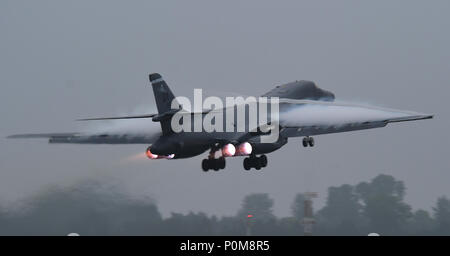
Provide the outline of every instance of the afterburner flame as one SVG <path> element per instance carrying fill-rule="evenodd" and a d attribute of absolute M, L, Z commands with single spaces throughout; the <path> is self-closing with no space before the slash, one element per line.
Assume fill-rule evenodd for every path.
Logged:
<path fill-rule="evenodd" d="M 222 155 L 225 157 L 230 157 L 235 155 L 236 151 L 236 149 L 234 145 L 232 144 L 226 144 L 226 145 L 222 147 Z"/>
<path fill-rule="evenodd" d="M 165 155 L 157 155 L 152 153 L 151 151 L 151 147 L 148 147 L 145 153 L 146 153 L 147 157 L 150 159 L 173 159 L 175 156 L 175 154 Z"/>
<path fill-rule="evenodd" d="M 252 147 L 250 143 L 246 142 L 242 143 L 237 147 L 237 150 L 236 155 L 250 155 L 252 152 Z"/>
<path fill-rule="evenodd" d="M 151 159 L 155 159 L 159 158 L 159 156 L 155 154 L 152 153 L 150 149 L 150 146 L 146 151 L 146 153 L 147 157 Z"/>

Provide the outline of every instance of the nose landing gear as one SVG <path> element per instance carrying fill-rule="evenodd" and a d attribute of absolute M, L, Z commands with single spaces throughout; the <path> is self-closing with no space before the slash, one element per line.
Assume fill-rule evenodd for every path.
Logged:
<path fill-rule="evenodd" d="M 266 155 L 262 155 L 258 157 L 254 155 L 249 156 L 251 157 L 246 157 L 243 162 L 243 166 L 245 170 L 249 170 L 252 168 L 256 168 L 254 169 L 259 170 L 262 168 L 266 167 L 268 162 Z"/>
<path fill-rule="evenodd" d="M 306 136 L 308 137 L 304 137 L 303 140 L 302 145 L 303 143 L 303 147 L 309 147 L 307 146 L 314 147 L 315 143 L 314 138 L 312 137 Z"/>

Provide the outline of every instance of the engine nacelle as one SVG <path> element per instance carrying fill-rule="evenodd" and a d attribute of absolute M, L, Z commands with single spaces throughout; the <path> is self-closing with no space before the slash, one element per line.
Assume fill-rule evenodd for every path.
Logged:
<path fill-rule="evenodd" d="M 153 154 L 151 151 L 151 146 L 149 146 L 146 151 L 146 156 L 150 159 L 171 159 L 175 157 L 175 155 L 174 154 L 166 155 L 161 155 Z"/>

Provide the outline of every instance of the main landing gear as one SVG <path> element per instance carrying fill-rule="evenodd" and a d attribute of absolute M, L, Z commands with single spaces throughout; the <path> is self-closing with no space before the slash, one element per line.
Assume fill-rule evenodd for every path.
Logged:
<path fill-rule="evenodd" d="M 307 146 L 314 147 L 315 144 L 314 139 L 315 138 L 311 137 L 307 136 L 309 137 L 304 137 L 303 140 L 302 145 L 303 143 L 303 147 L 309 147 Z"/>
<path fill-rule="evenodd" d="M 243 150 L 239 146 L 239 153 L 236 153 L 233 144 L 226 144 L 222 149 L 222 153 L 221 157 L 217 158 L 215 156 L 216 152 L 221 148 L 218 146 L 213 147 L 210 151 L 207 159 L 202 159 L 202 168 L 204 172 L 211 170 L 217 171 L 225 168 L 226 164 L 225 157 L 236 156 L 247 156 L 243 162 L 243 166 L 245 170 L 249 170 L 252 168 L 259 170 L 267 166 L 268 161 L 267 156 L 263 154 L 259 156 L 254 155 L 256 154 L 251 154 L 251 149 L 247 154 L 247 151 Z M 232 145 L 228 147 L 227 145 Z"/>
<path fill-rule="evenodd" d="M 214 149 L 211 149 L 210 153 L 207 159 L 203 159 L 202 164 L 202 168 L 204 172 L 211 170 L 217 171 L 225 168 L 226 164 L 225 158 L 223 156 L 219 158 L 215 158 L 215 152 L 218 150 Z"/>
<path fill-rule="evenodd" d="M 268 162 L 266 155 L 262 155 L 258 157 L 254 155 L 249 156 L 251 157 L 246 157 L 243 162 L 244 169 L 246 170 L 250 170 L 252 168 L 256 168 L 254 169 L 259 170 L 262 168 L 266 167 Z"/>

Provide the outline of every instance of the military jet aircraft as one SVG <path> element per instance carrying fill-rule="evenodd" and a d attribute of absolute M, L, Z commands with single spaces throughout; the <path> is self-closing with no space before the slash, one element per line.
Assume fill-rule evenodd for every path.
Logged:
<path fill-rule="evenodd" d="M 12 135 L 7 138 L 47 138 L 52 143 L 105 144 L 145 144 L 149 145 L 145 152 L 149 159 L 177 159 L 188 158 L 200 155 L 209 150 L 208 156 L 201 164 L 203 171 L 213 170 L 217 171 L 225 168 L 225 159 L 238 156 L 244 156 L 243 166 L 246 171 L 253 168 L 257 170 L 266 167 L 268 162 L 266 154 L 279 149 L 286 144 L 291 137 L 303 137 L 302 146 L 307 147 L 312 147 L 316 144 L 313 136 L 324 134 L 336 133 L 383 127 L 390 123 L 427 119 L 434 116 L 413 112 L 336 102 L 334 93 L 318 88 L 314 82 L 308 81 L 297 81 L 277 86 L 255 101 L 260 102 L 263 98 L 269 101 L 276 98 L 277 106 L 276 119 L 270 106 L 264 111 L 271 113 L 261 122 L 260 114 L 265 105 L 257 105 L 256 110 L 258 114 L 256 126 L 250 127 L 250 108 L 248 102 L 240 104 L 197 111 L 186 110 L 183 104 L 174 104 L 178 101 L 160 74 L 154 73 L 149 75 L 149 79 L 152 85 L 158 113 L 142 115 L 78 119 L 84 121 L 133 119 L 143 119 L 150 118 L 155 122 L 159 122 L 161 129 L 155 134 L 145 132 L 139 133 L 133 133 L 122 130 L 118 132 L 65 133 L 25 134 Z M 198 118 L 202 124 L 207 123 L 203 121 L 211 114 L 215 115 L 210 125 L 236 128 L 234 130 L 218 129 L 211 131 L 206 131 L 208 126 L 196 131 L 174 131 L 173 120 L 176 116 L 188 117 L 177 123 L 182 125 Z M 244 116 L 244 129 L 238 129 L 237 120 L 241 109 Z M 275 139 L 269 142 L 263 140 L 262 137 L 273 135 L 274 131 L 277 133 Z M 193 128 L 194 122 L 186 125 Z"/>

